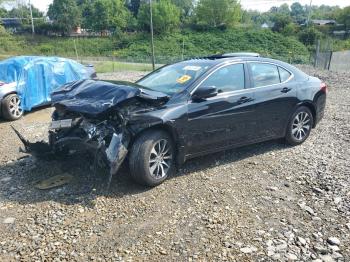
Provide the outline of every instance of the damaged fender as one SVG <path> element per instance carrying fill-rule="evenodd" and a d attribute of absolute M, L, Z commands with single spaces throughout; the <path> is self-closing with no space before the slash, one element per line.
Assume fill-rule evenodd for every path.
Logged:
<path fill-rule="evenodd" d="M 23 144 L 26 152 L 39 157 L 50 155 L 65 154 L 88 151 L 92 153 L 95 157 L 95 166 L 99 159 L 103 159 L 110 167 L 108 185 L 109 185 L 113 175 L 117 173 L 128 153 L 128 148 L 131 140 L 135 133 L 135 129 L 140 130 L 163 122 L 160 118 L 148 119 L 142 119 L 136 117 L 135 111 L 153 110 L 155 105 L 160 105 L 168 99 L 166 94 L 148 90 L 146 91 L 136 84 L 124 82 L 110 82 L 90 80 L 84 80 L 67 84 L 54 91 L 51 96 L 53 102 L 56 109 L 52 116 L 52 121 L 49 128 L 49 143 L 43 141 L 32 143 L 25 139 L 14 127 L 13 129 Z"/>

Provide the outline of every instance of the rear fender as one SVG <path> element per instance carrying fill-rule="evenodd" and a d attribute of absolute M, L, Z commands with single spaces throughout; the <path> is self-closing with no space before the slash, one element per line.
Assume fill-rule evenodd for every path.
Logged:
<path fill-rule="evenodd" d="M 314 121 L 312 128 L 314 128 L 316 125 L 315 121 L 316 115 L 315 105 L 314 105 L 313 101 L 309 100 L 305 100 L 307 101 L 301 101 L 298 103 L 296 105 L 293 109 L 289 115 L 287 123 L 286 122 L 285 127 L 284 134 L 286 134 L 288 126 L 289 123 L 294 113 L 299 107 L 304 106 L 308 107 L 313 115 Z"/>

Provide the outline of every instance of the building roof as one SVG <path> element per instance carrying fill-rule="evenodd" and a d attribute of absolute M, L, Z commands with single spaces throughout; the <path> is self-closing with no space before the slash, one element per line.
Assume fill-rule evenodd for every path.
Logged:
<path fill-rule="evenodd" d="M 337 24 L 336 20 L 325 20 L 315 19 L 310 21 L 312 21 L 312 23 L 319 25 L 333 25 Z"/>

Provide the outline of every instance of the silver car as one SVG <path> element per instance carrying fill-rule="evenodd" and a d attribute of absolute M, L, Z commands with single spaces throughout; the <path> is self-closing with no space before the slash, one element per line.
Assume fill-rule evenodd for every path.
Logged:
<path fill-rule="evenodd" d="M 90 65 L 86 66 L 80 64 L 72 60 L 63 58 L 54 57 L 24 56 L 20 56 L 5 60 L 0 62 L 0 116 L 8 120 L 16 120 L 22 117 L 23 113 L 39 106 L 50 104 L 52 91 L 67 83 L 78 80 L 96 78 L 96 73 L 94 67 Z"/>

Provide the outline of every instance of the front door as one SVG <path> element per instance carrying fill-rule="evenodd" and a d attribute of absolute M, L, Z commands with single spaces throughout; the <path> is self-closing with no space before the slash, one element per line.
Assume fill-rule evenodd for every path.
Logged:
<path fill-rule="evenodd" d="M 205 87 L 216 87 L 219 92 L 217 96 L 198 102 L 190 100 L 188 103 L 188 122 L 186 127 L 188 136 L 186 140 L 188 150 L 187 154 L 194 155 L 226 148 L 236 144 L 246 143 L 252 139 L 256 125 L 254 114 L 254 94 L 252 90 L 246 88 L 245 63 L 239 63 L 224 66 L 213 72 L 198 88 Z"/>

